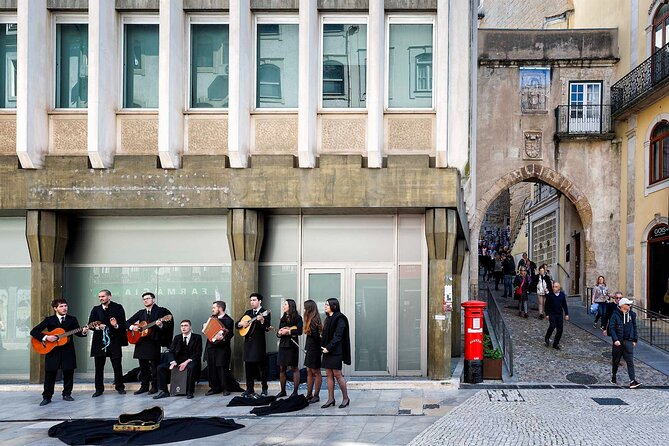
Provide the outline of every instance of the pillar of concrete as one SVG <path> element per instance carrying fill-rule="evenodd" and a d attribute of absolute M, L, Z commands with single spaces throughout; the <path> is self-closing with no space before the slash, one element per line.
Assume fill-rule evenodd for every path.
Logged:
<path fill-rule="evenodd" d="M 462 352 L 461 326 L 462 322 L 461 313 L 461 304 L 464 300 L 462 294 L 462 275 L 465 257 L 466 247 L 466 241 L 463 239 L 458 239 L 456 246 L 456 252 L 453 258 L 453 302 L 451 346 L 451 357 L 457 357 L 461 356 Z"/>
<path fill-rule="evenodd" d="M 384 133 L 385 79 L 385 16 L 384 3 L 379 1 L 369 3 L 369 23 L 368 27 L 369 45 L 367 53 L 368 60 L 367 65 L 368 75 L 367 92 L 367 106 L 368 110 L 367 125 L 367 146 L 368 168 L 381 168 L 383 163 Z"/>
<path fill-rule="evenodd" d="M 230 209 L 227 218 L 227 232 L 232 262 L 231 287 L 231 308 L 229 312 L 236 321 L 248 306 L 248 295 L 258 290 L 258 262 L 264 234 L 264 222 L 263 215 L 258 211 L 246 209 Z M 234 376 L 238 379 L 243 379 L 244 371 L 242 358 L 243 354 L 243 338 L 237 336 L 233 338 L 232 353 L 232 369 Z"/>
<path fill-rule="evenodd" d="M 428 360 L 428 378 L 437 380 L 449 378 L 451 374 L 452 333 L 453 315 L 446 307 L 447 295 L 452 297 L 455 289 L 454 276 L 454 271 L 457 240 L 457 210 L 451 209 L 438 208 L 426 210 L 426 238 L 428 249 L 428 334 L 427 338 Z"/>
<path fill-rule="evenodd" d="M 252 46 L 251 17 L 250 0 L 237 0 L 229 3 L 229 82 L 228 133 L 228 154 L 230 161 L 230 166 L 234 168 L 246 168 L 248 164 L 250 137 L 250 119 L 251 99 L 252 95 L 248 94 L 254 87 L 251 74 L 253 70 L 252 51 L 248 51 Z"/>
<path fill-rule="evenodd" d="M 318 57 L 319 25 L 317 2 L 310 0 L 299 0 L 299 77 L 300 91 L 298 107 L 298 147 L 299 167 L 304 168 L 310 168 L 315 167 L 317 132 L 318 84 L 320 65 Z"/>
<path fill-rule="evenodd" d="M 63 262 L 68 238 L 67 219 L 65 215 L 50 211 L 28 211 L 26 221 L 26 234 L 31 260 L 31 326 L 36 326 L 45 316 L 53 314 L 53 310 L 50 303 L 53 299 L 63 297 L 62 287 L 63 283 Z M 44 357 L 31 350 L 30 355 L 30 383 L 41 383 L 44 379 Z"/>

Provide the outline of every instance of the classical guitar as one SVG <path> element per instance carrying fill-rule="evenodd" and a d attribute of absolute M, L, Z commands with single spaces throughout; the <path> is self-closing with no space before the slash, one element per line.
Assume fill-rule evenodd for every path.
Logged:
<path fill-rule="evenodd" d="M 167 315 L 161 318 L 160 318 L 155 321 L 148 323 L 145 321 L 138 322 L 137 324 L 139 328 L 137 331 L 127 330 L 127 336 L 129 344 L 136 344 L 141 338 L 150 335 L 150 329 L 154 326 L 159 322 L 166 322 L 172 320 L 172 315 Z"/>
<path fill-rule="evenodd" d="M 249 325 L 247 327 L 243 327 L 239 328 L 239 332 L 240 336 L 244 337 L 245 336 L 249 333 L 249 331 L 253 326 L 253 322 L 255 322 L 256 321 L 258 317 L 262 316 L 263 318 L 270 314 L 270 310 L 266 310 L 263 312 L 258 314 L 257 316 L 253 317 L 246 315 L 245 315 L 241 318 L 240 322 L 249 322 Z"/>
<path fill-rule="evenodd" d="M 291 335 L 290 340 L 305 354 L 306 354 L 306 350 L 301 347 L 298 342 L 295 341 Z M 277 337 L 281 338 L 280 337 L 278 333 L 279 329 L 275 328 L 277 327 L 270 326 L 268 330 L 271 331 L 276 331 L 277 333 Z M 292 331 L 293 330 L 297 330 L 298 326 L 291 326 L 287 327 L 281 327 L 284 328 L 288 328 Z"/>
<path fill-rule="evenodd" d="M 50 331 L 43 331 L 42 334 L 46 336 L 49 335 L 53 335 L 59 338 L 55 341 L 48 341 L 46 340 L 42 341 L 31 337 L 31 343 L 34 350 L 38 353 L 44 355 L 48 353 L 58 346 L 62 346 L 68 343 L 70 336 L 80 332 L 86 327 L 93 330 L 103 323 L 99 321 L 88 323 L 85 327 L 81 327 L 66 332 L 63 328 L 57 328 Z"/>

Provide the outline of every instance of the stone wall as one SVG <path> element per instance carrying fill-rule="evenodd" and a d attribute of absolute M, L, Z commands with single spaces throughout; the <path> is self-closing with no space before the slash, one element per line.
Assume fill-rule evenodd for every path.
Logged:
<path fill-rule="evenodd" d="M 481 0 L 479 12 L 485 16 L 479 21 L 479 28 L 513 28 L 540 29 L 544 28 L 545 18 L 558 15 L 573 9 L 573 0 Z"/>

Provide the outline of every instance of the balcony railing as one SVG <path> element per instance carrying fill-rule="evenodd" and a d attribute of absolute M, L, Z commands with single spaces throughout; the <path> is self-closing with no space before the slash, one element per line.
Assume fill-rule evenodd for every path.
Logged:
<path fill-rule="evenodd" d="M 557 135 L 561 137 L 570 136 L 604 135 L 612 133 L 611 105 L 561 105 L 556 108 L 556 115 Z"/>
<path fill-rule="evenodd" d="M 617 115 L 633 104 L 639 101 L 657 88 L 659 84 L 669 78 L 669 43 L 655 52 L 647 59 L 614 84 L 611 88 L 611 96 L 612 112 L 615 117 Z"/>

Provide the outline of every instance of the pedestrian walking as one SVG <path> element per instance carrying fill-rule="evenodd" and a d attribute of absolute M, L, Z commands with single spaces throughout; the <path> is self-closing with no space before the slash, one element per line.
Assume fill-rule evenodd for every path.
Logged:
<path fill-rule="evenodd" d="M 632 300 L 625 298 L 619 300 L 618 307 L 611 317 L 609 324 L 609 331 L 613 342 L 612 347 L 612 371 L 611 384 L 617 384 L 617 371 L 621 358 L 625 360 L 630 381 L 629 386 L 631 389 L 638 388 L 641 384 L 636 380 L 633 356 L 633 352 L 637 342 L 637 334 L 636 313 L 631 310 Z"/>
<path fill-rule="evenodd" d="M 607 302 L 606 306 L 606 310 L 604 318 L 602 320 L 602 331 L 604 336 L 609 335 L 608 328 L 610 324 L 610 320 L 613 314 L 616 310 L 618 308 L 618 304 L 620 300 L 623 296 L 621 291 L 617 291 L 611 299 Z"/>
<path fill-rule="evenodd" d="M 499 284 L 503 277 L 502 260 L 499 254 L 495 253 L 494 266 L 494 271 L 493 271 L 495 282 L 495 289 L 497 292 Z"/>
<path fill-rule="evenodd" d="M 531 278 L 527 275 L 527 271 L 525 267 L 521 267 L 519 271 L 519 275 L 515 277 L 514 284 L 514 299 L 519 300 L 519 316 L 526 318 L 528 318 L 528 306 L 530 283 Z"/>
<path fill-rule="evenodd" d="M 512 256 L 507 252 L 503 257 L 502 265 L 503 269 L 504 283 L 504 292 L 503 297 L 511 298 L 513 295 L 513 281 L 515 274 L 515 262 Z"/>
<path fill-rule="evenodd" d="M 550 340 L 552 333 L 556 330 L 555 337 L 553 341 L 553 348 L 557 350 L 561 350 L 560 342 L 563 332 L 563 321 L 565 320 L 569 321 L 568 308 L 565 294 L 561 289 L 560 283 L 554 282 L 552 286 L 552 290 L 546 295 L 546 303 L 545 308 L 549 321 L 549 327 L 545 336 L 545 343 L 546 347 L 550 347 Z"/>
<path fill-rule="evenodd" d="M 539 268 L 539 273 L 536 280 L 536 288 L 538 304 L 539 315 L 539 319 L 544 319 L 545 315 L 545 302 L 546 296 L 551 289 L 552 291 L 552 282 L 550 277 L 546 272 L 545 268 L 543 266 Z"/>
<path fill-rule="evenodd" d="M 603 320 L 606 310 L 606 305 L 608 298 L 608 289 L 605 280 L 604 276 L 600 275 L 597 279 L 597 283 L 593 289 L 592 298 L 592 305 L 597 304 L 597 312 L 593 324 L 593 328 L 597 328 L 597 322 L 601 319 Z M 601 326 L 604 326 L 603 321 Z"/>

